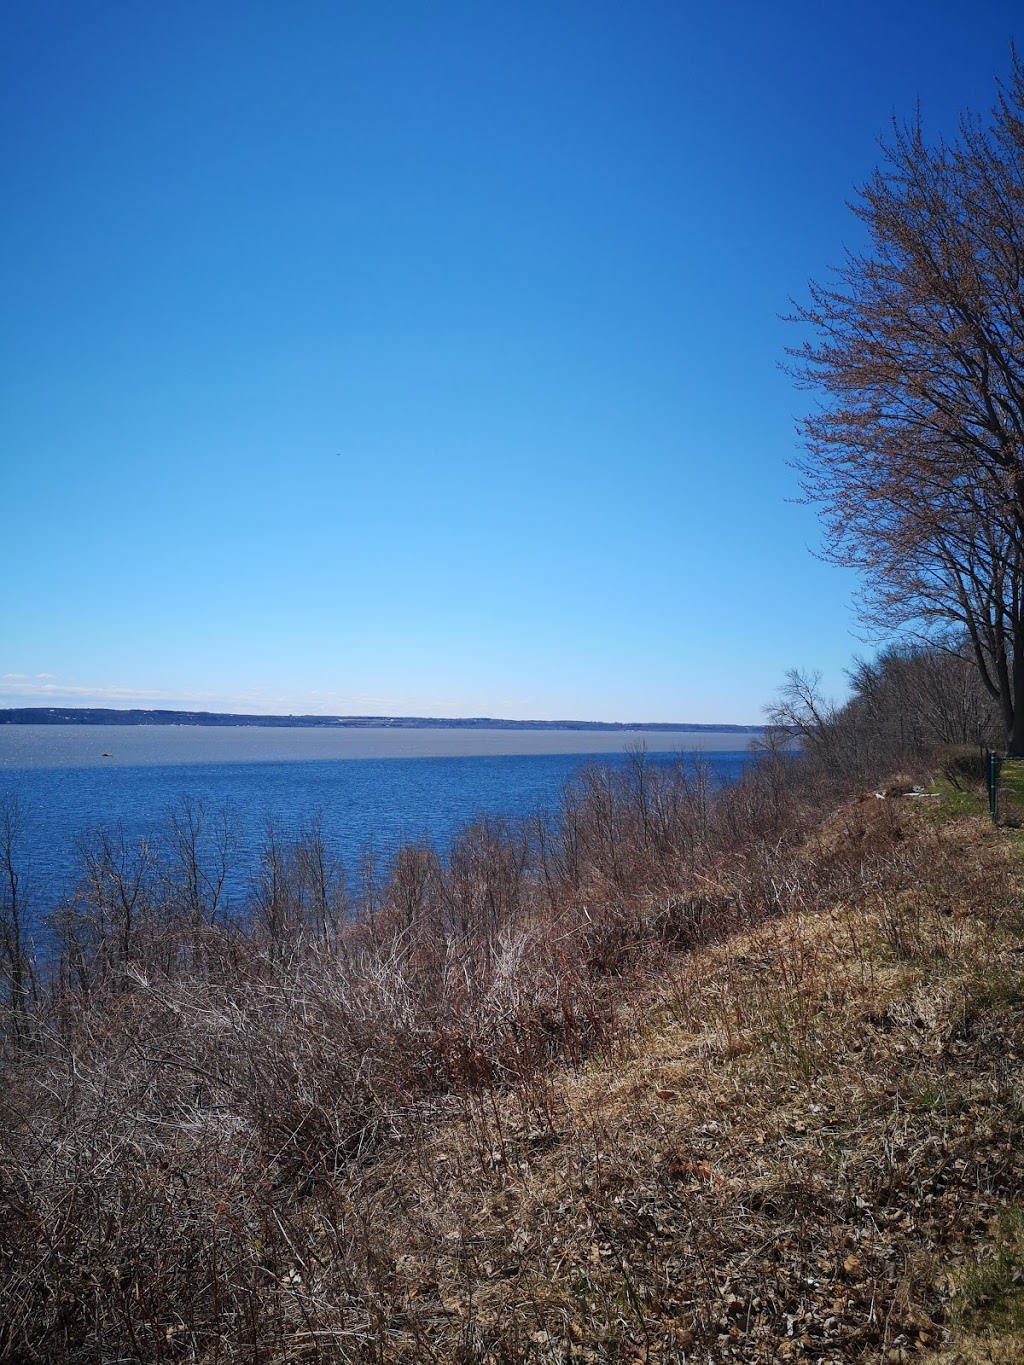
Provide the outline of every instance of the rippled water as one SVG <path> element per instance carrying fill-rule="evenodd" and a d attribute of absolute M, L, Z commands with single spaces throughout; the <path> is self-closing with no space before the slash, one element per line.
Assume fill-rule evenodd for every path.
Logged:
<path fill-rule="evenodd" d="M 185 799 L 202 806 L 210 823 L 226 813 L 234 836 L 232 897 L 242 899 L 269 820 L 284 837 L 298 837 L 319 816 L 328 846 L 353 874 L 363 851 L 371 847 L 384 861 L 401 841 L 428 838 L 442 849 L 459 827 L 483 813 L 515 819 L 556 805 L 564 783 L 586 762 L 621 763 L 624 749 L 646 738 L 651 761 L 670 761 L 681 752 L 700 752 L 723 782 L 734 779 L 749 760 L 749 736 L 621 732 L 427 731 L 343 731 L 184 727 L 84 727 L 0 726 L 0 790 L 17 796 L 24 830 L 18 857 L 40 910 L 51 904 L 76 876 L 78 841 L 98 826 L 122 826 L 129 840 L 145 837 L 158 843 L 171 811 Z"/>

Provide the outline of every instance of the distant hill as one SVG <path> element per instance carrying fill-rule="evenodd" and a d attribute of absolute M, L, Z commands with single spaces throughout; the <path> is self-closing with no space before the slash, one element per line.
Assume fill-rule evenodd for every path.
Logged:
<path fill-rule="evenodd" d="M 480 717 L 472 718 L 296 715 L 265 715 L 192 711 L 98 708 L 25 707 L 0 709 L 0 724 L 69 725 L 128 725 L 139 726 L 174 725 L 331 728 L 486 729 L 541 731 L 558 730 L 619 732 L 626 731 L 653 731 L 759 733 L 764 727 L 723 723 L 719 724 L 516 720 Z"/>

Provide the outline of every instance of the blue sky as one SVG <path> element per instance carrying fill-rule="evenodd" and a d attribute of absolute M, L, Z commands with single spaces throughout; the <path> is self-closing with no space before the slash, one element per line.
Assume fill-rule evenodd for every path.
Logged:
<path fill-rule="evenodd" d="M 228 710 L 755 722 L 788 667 L 819 668 L 835 694 L 859 640 L 850 574 L 817 562 L 814 512 L 793 504 L 794 419 L 805 401 L 778 367 L 790 331 L 779 315 L 859 237 L 846 202 L 877 161 L 876 136 L 919 101 L 928 130 L 951 133 L 962 105 L 986 110 L 1023 29 L 1018 3 L 514 3 L 94 3 L 9 0 L 0 13 L 0 165 L 7 203 L 0 256 L 0 366 L 4 571 L 0 579 L 0 704 L 182 705 Z"/>

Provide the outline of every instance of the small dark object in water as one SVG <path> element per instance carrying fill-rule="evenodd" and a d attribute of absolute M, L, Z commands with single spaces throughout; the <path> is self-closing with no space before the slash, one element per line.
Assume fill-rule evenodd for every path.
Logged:
<path fill-rule="evenodd" d="M 114 755 L 108 752 L 103 752 L 100 757 L 106 758 L 110 758 Z"/>

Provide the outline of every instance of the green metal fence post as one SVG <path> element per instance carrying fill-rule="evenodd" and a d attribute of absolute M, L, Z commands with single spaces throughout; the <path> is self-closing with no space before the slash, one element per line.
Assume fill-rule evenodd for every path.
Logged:
<path fill-rule="evenodd" d="M 1002 760 L 1000 755 L 994 751 L 990 751 L 988 758 L 987 773 L 987 783 L 989 799 L 990 814 L 994 824 L 998 824 L 998 795 Z"/>

